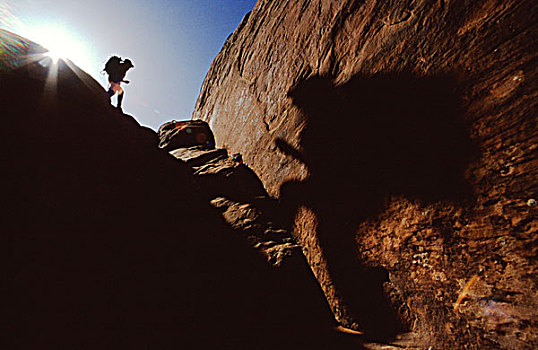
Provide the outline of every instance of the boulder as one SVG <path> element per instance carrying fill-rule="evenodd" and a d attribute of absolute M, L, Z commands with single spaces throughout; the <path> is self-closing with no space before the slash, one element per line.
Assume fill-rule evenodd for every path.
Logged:
<path fill-rule="evenodd" d="M 207 122 L 199 120 L 181 121 L 174 121 L 176 120 L 164 124 L 158 129 L 159 143 L 159 147 L 168 151 L 169 151 L 179 148 L 198 146 L 209 149 L 213 149 L 215 147 L 215 143 L 213 134 L 207 123 Z"/>
<path fill-rule="evenodd" d="M 268 195 L 262 183 L 256 173 L 243 162 L 237 161 L 232 158 L 227 157 L 225 158 L 218 158 L 213 160 L 194 169 L 194 174 L 198 182 L 210 199 L 215 198 L 220 196 L 239 201 L 250 202 L 257 197 L 267 197 Z"/>
<path fill-rule="evenodd" d="M 230 158 L 226 149 L 222 148 L 212 149 L 208 149 L 203 146 L 195 146 L 193 147 L 178 148 L 168 152 L 174 157 L 192 167 L 194 178 L 201 193 L 208 200 L 221 196 L 239 201 L 253 202 L 256 197 L 267 197 L 268 195 L 257 174 L 244 163 L 240 154 L 235 154 Z"/>

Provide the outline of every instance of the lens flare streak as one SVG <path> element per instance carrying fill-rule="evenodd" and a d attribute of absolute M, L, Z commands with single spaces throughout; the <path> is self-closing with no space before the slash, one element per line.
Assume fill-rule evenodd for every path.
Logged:
<path fill-rule="evenodd" d="M 5 71 L 11 70 L 19 67 L 25 63 L 28 59 L 30 47 L 30 45 L 19 39 L 15 37 L 9 37 L 0 31 L 0 72 Z"/>

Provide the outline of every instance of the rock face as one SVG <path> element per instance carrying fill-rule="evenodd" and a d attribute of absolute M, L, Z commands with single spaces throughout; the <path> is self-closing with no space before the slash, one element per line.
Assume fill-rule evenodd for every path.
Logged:
<path fill-rule="evenodd" d="M 221 349 L 330 348 L 331 344 L 344 345 L 332 329 L 329 309 L 310 272 L 304 269 L 276 270 L 239 235 L 227 226 L 196 187 L 192 166 L 175 158 L 156 146 L 159 140 L 153 131 L 140 127 L 134 119 L 110 106 L 100 85 L 73 64 L 61 61 L 56 65 L 40 53 L 42 49 L 18 36 L 0 30 L 0 103 L 2 154 L 2 209 L 0 219 L 2 226 L 4 313 L 9 348 L 39 348 L 44 344 L 56 348 L 162 348 Z"/>
<path fill-rule="evenodd" d="M 536 273 L 536 207 L 538 168 L 536 157 L 537 73 L 535 49 L 538 36 L 536 1 L 381 1 L 327 0 L 287 2 L 260 0 L 224 45 L 207 74 L 192 117 L 209 122 L 218 144 L 241 154 L 263 182 L 269 193 L 279 197 L 283 214 L 290 224 L 339 322 L 383 339 L 406 329 L 417 333 L 428 348 L 535 348 L 538 341 Z"/>

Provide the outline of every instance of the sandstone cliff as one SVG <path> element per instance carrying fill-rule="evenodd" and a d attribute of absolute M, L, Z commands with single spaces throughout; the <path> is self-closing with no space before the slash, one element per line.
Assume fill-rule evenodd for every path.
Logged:
<path fill-rule="evenodd" d="M 382 338 L 406 330 L 418 333 L 427 345 L 443 348 L 535 348 L 537 343 L 536 236 L 536 207 L 538 168 L 536 157 L 536 98 L 537 4 L 532 1 L 382 1 L 328 0 L 280 1 L 260 0 L 227 41 L 214 61 L 203 84 L 192 118 L 206 120 L 214 131 L 217 145 L 241 153 L 259 176 L 270 194 L 278 196 L 284 212 L 339 322 Z"/>

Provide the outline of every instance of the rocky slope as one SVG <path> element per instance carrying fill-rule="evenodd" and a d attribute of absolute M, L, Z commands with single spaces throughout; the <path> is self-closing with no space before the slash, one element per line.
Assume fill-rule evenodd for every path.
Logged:
<path fill-rule="evenodd" d="M 298 244 L 294 241 L 284 223 L 279 222 L 279 203 L 273 198 L 269 197 L 257 175 L 244 163 L 240 154 L 229 156 L 226 149 L 207 147 L 204 141 L 199 144 L 188 147 L 179 147 L 171 149 L 169 153 L 177 159 L 191 166 L 194 177 L 194 187 L 198 190 L 201 197 L 206 199 L 222 216 L 227 224 L 247 239 L 253 247 L 262 253 L 270 264 L 277 267 L 284 265 L 294 265 L 298 262 L 289 263 L 286 259 L 291 256 L 297 256 L 293 260 L 299 260 L 300 269 L 304 268 L 304 257 Z M 182 139 L 190 139 L 197 126 L 204 125 L 200 130 L 211 139 L 213 134 L 205 122 L 195 121 L 186 121 L 178 122 L 164 123 L 159 129 L 160 148 L 168 149 L 170 144 L 185 144 Z M 174 131 L 170 132 L 170 125 L 174 125 Z M 319 289 L 314 284 L 308 288 Z"/>
<path fill-rule="evenodd" d="M 275 269 L 223 220 L 206 198 L 217 186 L 202 190 L 203 184 L 193 176 L 192 163 L 180 161 L 158 147 L 159 139 L 155 132 L 139 125 L 133 118 L 110 106 L 100 85 L 71 63 L 61 61 L 55 66 L 38 46 L 11 33 L 0 31 L 0 104 L 2 152 L 2 209 L 0 216 L 2 231 L 4 329 L 10 350 L 46 347 L 100 349 L 104 348 L 275 349 L 344 347 L 350 341 L 336 334 L 328 306 L 306 263 L 297 262 L 292 269 Z M 253 192 L 237 191 L 242 198 L 263 188 L 257 179 Z"/>
<path fill-rule="evenodd" d="M 537 344 L 536 227 L 538 164 L 536 158 L 536 103 L 538 92 L 536 88 L 537 4 L 532 1 L 403 1 L 307 0 L 294 2 L 261 0 L 228 39 L 214 61 L 203 84 L 192 118 L 207 121 L 214 132 L 217 145 L 239 153 L 259 176 L 270 194 L 279 197 L 283 214 L 287 218 L 339 322 L 382 338 L 407 330 L 419 333 L 425 347 L 446 348 L 535 348 Z"/>

